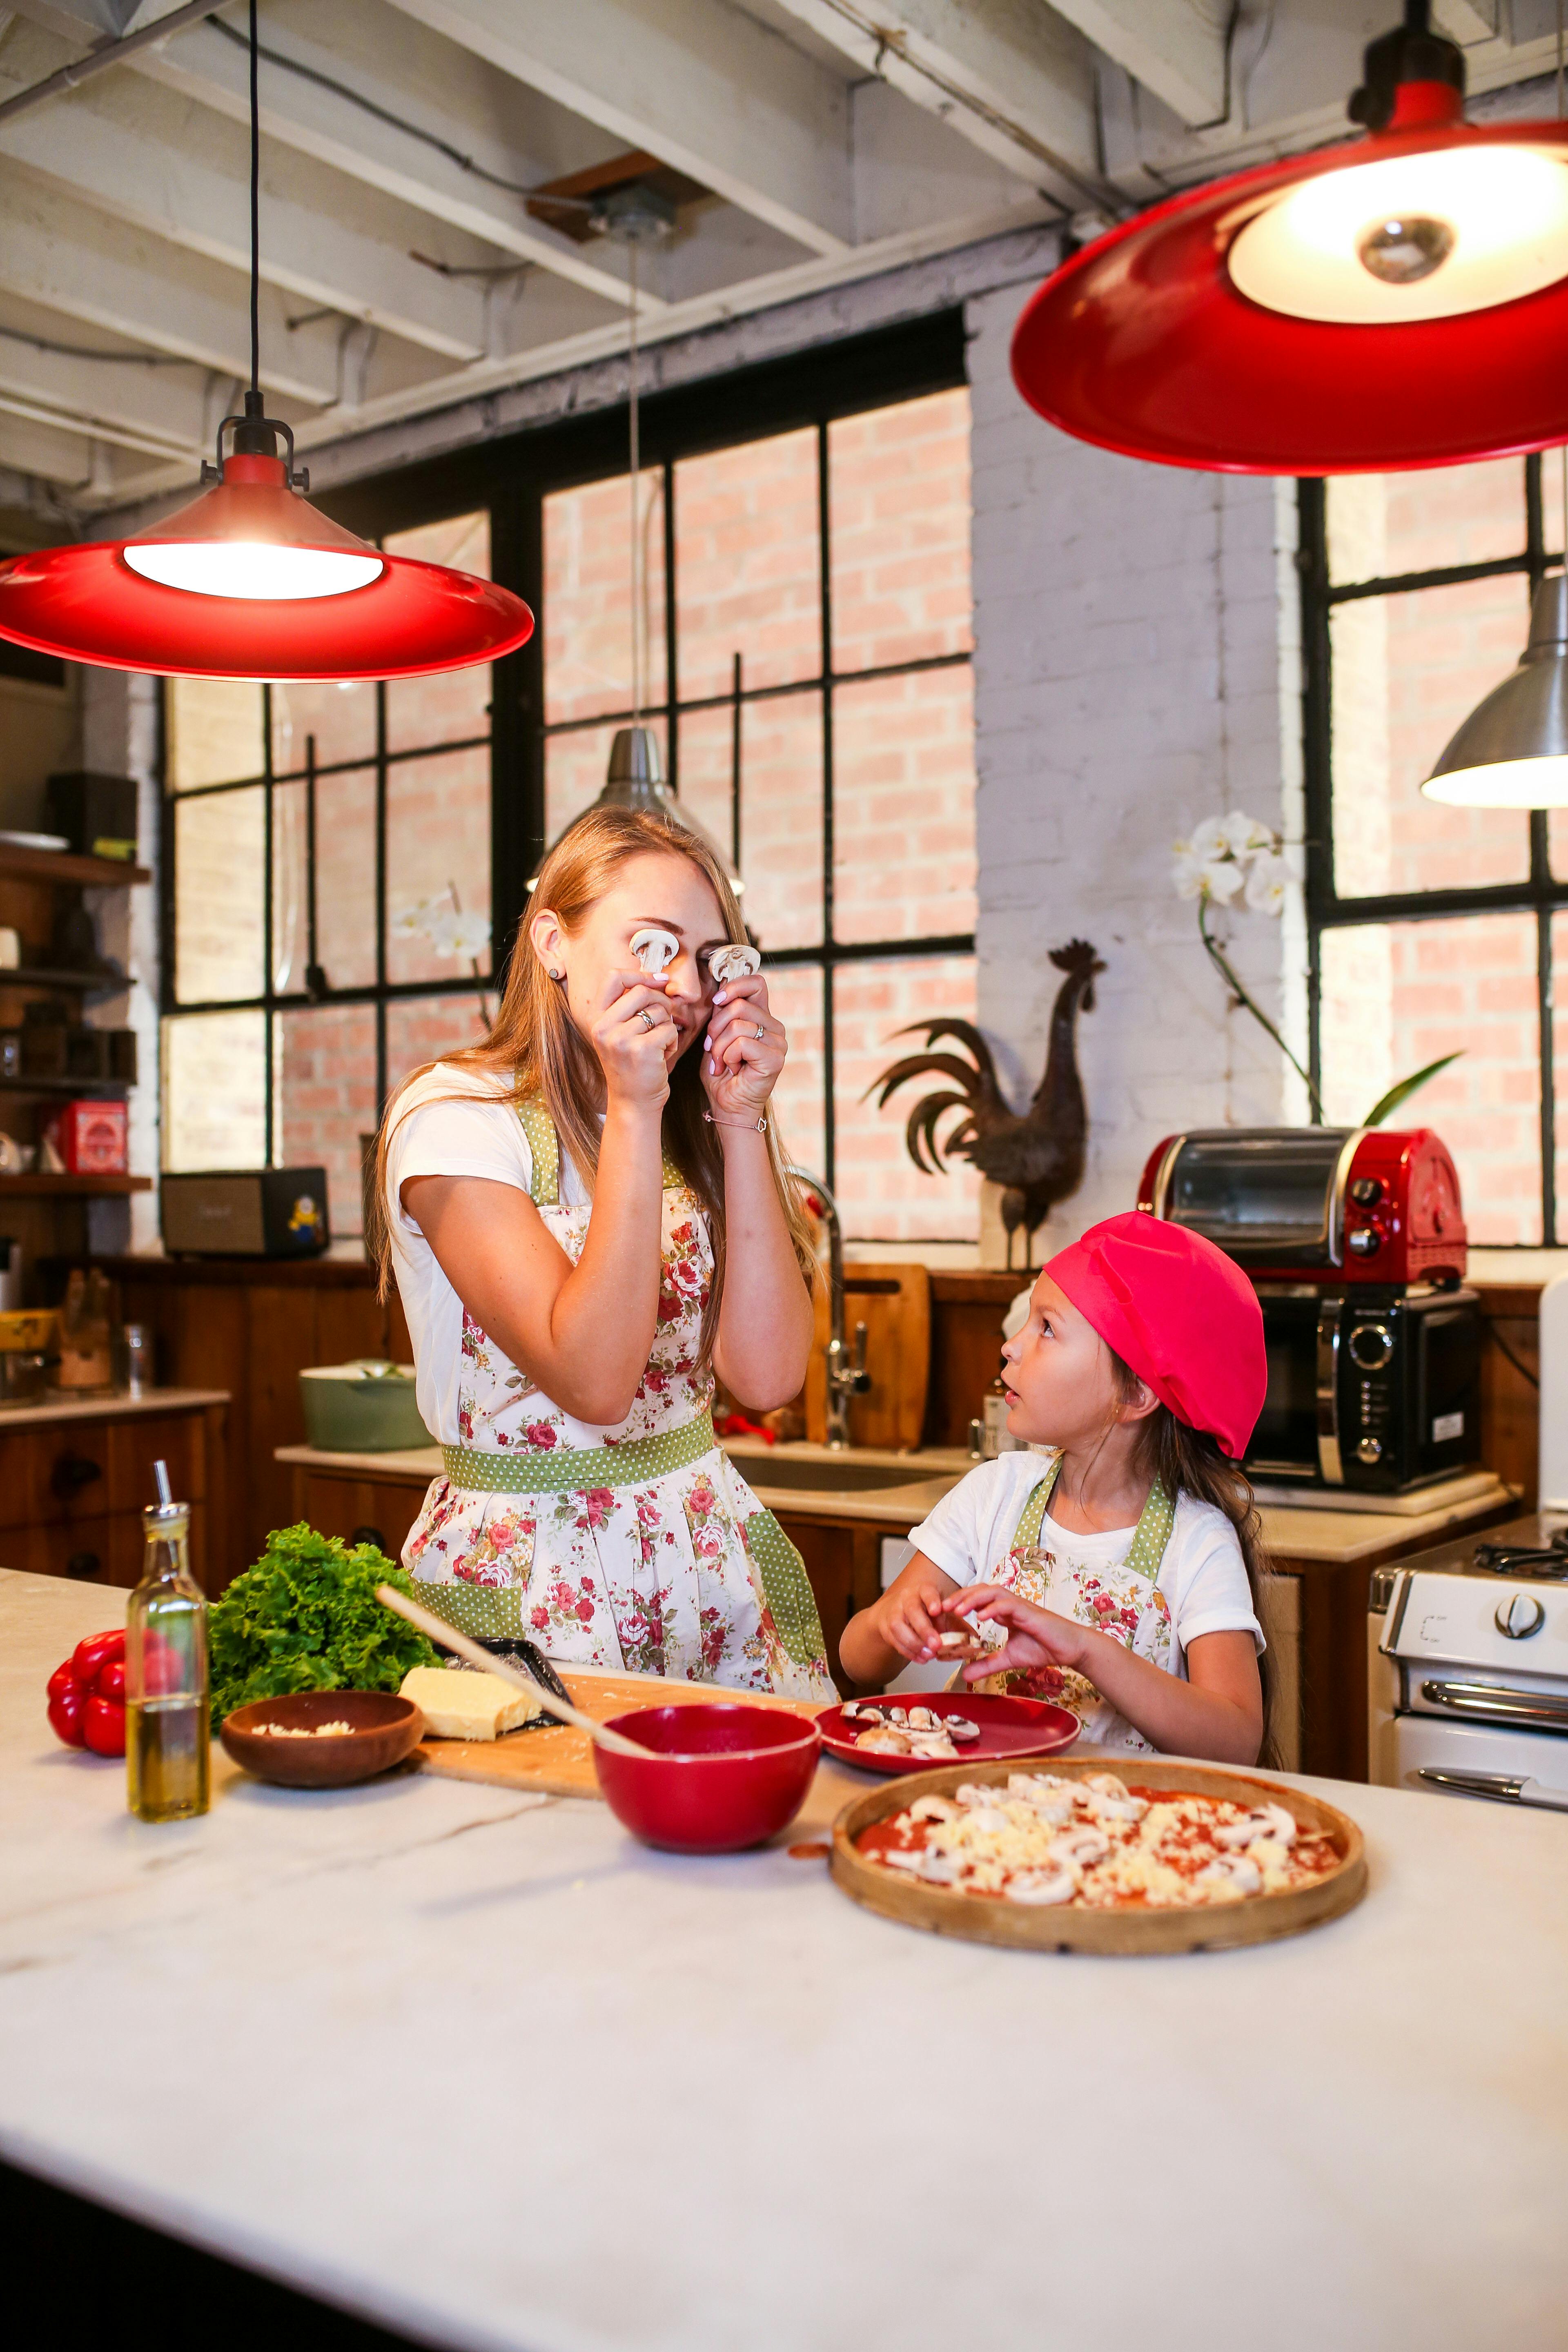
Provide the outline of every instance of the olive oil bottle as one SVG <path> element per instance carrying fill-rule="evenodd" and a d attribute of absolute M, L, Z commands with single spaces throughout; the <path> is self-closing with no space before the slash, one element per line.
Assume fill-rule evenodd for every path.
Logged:
<path fill-rule="evenodd" d="M 131 1596 L 127 1618 L 126 1675 L 128 1801 L 131 1811 L 145 1822 L 166 1822 L 205 1813 L 209 1804 L 209 1703 L 205 1599 L 190 1573 L 188 1557 L 190 1506 L 173 1501 L 165 1463 L 153 1465 L 160 1501 L 142 1512 L 145 1546 L 143 1579 Z"/>

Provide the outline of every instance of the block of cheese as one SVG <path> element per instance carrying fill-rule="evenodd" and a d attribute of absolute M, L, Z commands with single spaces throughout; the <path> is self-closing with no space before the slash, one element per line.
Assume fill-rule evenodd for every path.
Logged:
<path fill-rule="evenodd" d="M 489 1741 L 531 1721 L 542 1713 L 538 1701 L 496 1676 L 474 1671 L 421 1667 L 409 1670 L 400 1687 L 400 1695 L 416 1702 L 424 1715 L 426 1732 L 433 1737 Z"/>

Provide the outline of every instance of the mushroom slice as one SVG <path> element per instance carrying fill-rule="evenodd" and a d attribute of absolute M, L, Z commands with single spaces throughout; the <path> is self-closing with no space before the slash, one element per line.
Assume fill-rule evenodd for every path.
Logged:
<path fill-rule="evenodd" d="M 948 1799 L 934 1793 L 928 1793 L 916 1800 L 909 1809 L 909 1819 L 912 1822 L 938 1822 L 950 1821 L 960 1817 L 960 1808 Z"/>
<path fill-rule="evenodd" d="M 966 1742 L 976 1740 L 981 1737 L 981 1727 L 968 1718 L 952 1715 L 942 1717 L 944 1729 L 951 1739 Z"/>
<path fill-rule="evenodd" d="M 668 929 L 656 926 L 646 926 L 634 932 L 630 943 L 632 954 L 645 972 L 656 976 L 662 973 L 679 953 L 679 942 Z"/>
<path fill-rule="evenodd" d="M 858 1748 L 868 1752 L 905 1755 L 910 1752 L 911 1743 L 904 1732 L 885 1726 L 860 1734 L 855 1743 Z"/>
<path fill-rule="evenodd" d="M 1245 1849 L 1259 1839 L 1268 1839 L 1287 1848 L 1293 1843 L 1298 1833 L 1298 1825 L 1293 1816 L 1284 1808 L 1276 1803 L 1252 1809 L 1242 1821 L 1218 1825 L 1212 1833 L 1215 1843 L 1228 1849 Z"/>
<path fill-rule="evenodd" d="M 1051 1860 L 1058 1864 L 1088 1868 L 1102 1860 L 1110 1853 L 1110 1841 L 1101 1831 L 1088 1822 L 1066 1831 L 1052 1840 L 1048 1852 Z"/>
<path fill-rule="evenodd" d="M 760 952 L 750 945 L 740 943 L 728 943 L 704 951 L 715 982 L 721 986 L 751 976 L 760 970 L 762 960 Z"/>
<path fill-rule="evenodd" d="M 1238 1895 L 1255 1895 L 1262 1890 L 1262 1875 L 1257 1864 L 1245 1853 L 1229 1853 L 1217 1857 L 1198 1873 L 1194 1884 L 1229 1886 Z"/>
<path fill-rule="evenodd" d="M 1035 1906 L 1057 1905 L 1069 1900 L 1076 1892 L 1076 1883 L 1070 1870 L 1059 1869 L 1053 1872 L 1029 1871 L 1016 1873 L 1005 1883 L 1004 1893 L 1007 1900 Z"/>

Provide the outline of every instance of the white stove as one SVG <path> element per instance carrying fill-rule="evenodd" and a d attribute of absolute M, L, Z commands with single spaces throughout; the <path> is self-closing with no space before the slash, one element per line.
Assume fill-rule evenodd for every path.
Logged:
<path fill-rule="evenodd" d="M 1369 1624 L 1369 1773 L 1376 1784 L 1568 1810 L 1568 1522 L 1556 1513 L 1516 1520 L 1491 1534 L 1435 1548 L 1372 1575 Z"/>

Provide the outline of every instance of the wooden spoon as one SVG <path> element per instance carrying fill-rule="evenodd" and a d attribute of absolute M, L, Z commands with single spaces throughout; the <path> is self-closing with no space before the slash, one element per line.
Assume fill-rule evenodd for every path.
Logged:
<path fill-rule="evenodd" d="M 425 1633 L 428 1638 L 466 1659 L 468 1663 L 531 1696 L 546 1712 L 587 1735 L 595 1743 L 620 1755 L 640 1758 L 658 1752 L 605 1726 L 566 1700 L 563 1700 L 513 1664 L 494 1655 L 386 1583 L 376 1587 L 376 1596 L 383 1604 Z"/>

